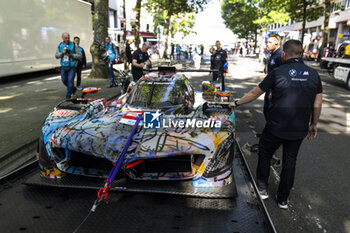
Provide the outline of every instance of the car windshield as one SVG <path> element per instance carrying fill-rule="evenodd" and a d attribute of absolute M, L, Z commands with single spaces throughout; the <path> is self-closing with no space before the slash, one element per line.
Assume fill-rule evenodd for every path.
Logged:
<path fill-rule="evenodd" d="M 185 89 L 186 87 L 182 80 L 175 80 L 169 81 L 143 81 L 139 82 L 137 86 L 132 90 L 127 101 L 129 105 L 137 107 L 142 107 L 154 109 L 170 107 L 176 105 L 181 105 L 185 103 Z"/>

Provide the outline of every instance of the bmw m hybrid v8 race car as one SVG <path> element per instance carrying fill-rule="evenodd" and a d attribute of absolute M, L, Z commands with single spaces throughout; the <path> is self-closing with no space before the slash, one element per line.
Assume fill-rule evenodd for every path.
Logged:
<path fill-rule="evenodd" d="M 235 122 L 234 113 L 225 103 L 207 102 L 203 97 L 202 92 L 193 89 L 188 78 L 183 74 L 171 72 L 159 73 L 148 73 L 136 83 L 131 90 L 116 99 L 109 101 L 102 99 L 79 99 L 69 100 L 57 106 L 46 119 L 42 128 L 42 134 L 39 144 L 39 161 L 41 176 L 47 179 L 64 180 L 66 174 L 106 178 L 122 151 L 138 116 L 143 116 L 143 120 L 138 126 L 123 161 L 122 169 L 128 179 L 137 180 L 189 180 L 193 187 L 222 187 L 231 183 L 233 179 L 233 149 L 235 145 Z"/>

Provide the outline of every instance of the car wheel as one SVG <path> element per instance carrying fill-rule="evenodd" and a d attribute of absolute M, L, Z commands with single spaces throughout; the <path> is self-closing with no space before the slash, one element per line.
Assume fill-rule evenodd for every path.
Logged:
<path fill-rule="evenodd" d="M 338 56 L 339 58 L 343 58 L 345 54 L 345 45 L 344 47 L 343 45 L 339 47 L 338 52 Z"/>
<path fill-rule="evenodd" d="M 350 71 L 349 71 L 346 83 L 346 87 L 349 91 L 350 89 Z"/>

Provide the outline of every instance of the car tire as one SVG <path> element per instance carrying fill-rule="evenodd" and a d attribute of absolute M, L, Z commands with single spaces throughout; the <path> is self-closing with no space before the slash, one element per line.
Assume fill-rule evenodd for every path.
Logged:
<path fill-rule="evenodd" d="M 349 71 L 346 83 L 346 87 L 349 91 L 350 89 L 350 71 Z"/>

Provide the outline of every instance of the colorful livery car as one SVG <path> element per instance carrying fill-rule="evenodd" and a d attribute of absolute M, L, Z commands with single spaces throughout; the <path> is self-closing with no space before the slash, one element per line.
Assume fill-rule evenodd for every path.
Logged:
<path fill-rule="evenodd" d="M 118 98 L 110 101 L 103 99 L 81 99 L 69 100 L 59 105 L 49 114 L 42 128 L 42 134 L 39 145 L 39 160 L 41 175 L 49 179 L 65 179 L 65 174 L 70 174 L 106 178 L 121 153 L 138 116 L 142 116 L 143 120 L 139 125 L 123 160 L 122 170 L 128 179 L 139 180 L 191 180 L 194 187 L 221 187 L 230 184 L 233 178 L 233 166 L 235 139 L 235 119 L 234 112 L 224 103 L 208 102 L 203 99 L 202 93 L 193 89 L 188 78 L 184 74 L 172 73 L 149 73 L 139 80 L 133 88 Z"/>

